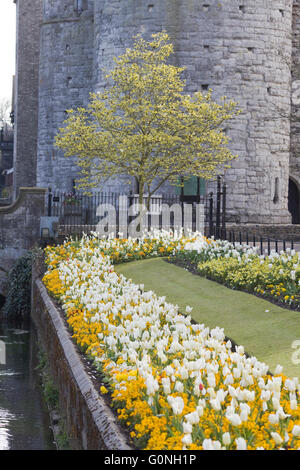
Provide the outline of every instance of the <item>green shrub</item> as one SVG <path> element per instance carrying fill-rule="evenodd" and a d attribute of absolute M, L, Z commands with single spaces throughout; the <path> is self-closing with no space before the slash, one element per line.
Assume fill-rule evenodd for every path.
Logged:
<path fill-rule="evenodd" d="M 8 275 L 8 282 L 9 288 L 7 297 L 3 309 L 3 314 L 11 318 L 24 318 L 29 317 L 31 305 L 31 287 L 32 265 L 34 257 L 33 251 L 29 251 L 18 259 L 13 266 Z"/>

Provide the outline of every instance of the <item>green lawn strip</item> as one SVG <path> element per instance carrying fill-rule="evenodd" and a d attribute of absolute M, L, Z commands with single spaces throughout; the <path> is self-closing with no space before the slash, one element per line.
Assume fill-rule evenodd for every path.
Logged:
<path fill-rule="evenodd" d="M 271 371 L 280 363 L 284 368 L 284 373 L 291 377 L 298 376 L 300 379 L 300 365 L 292 364 L 292 355 L 295 351 L 292 347 L 292 343 L 296 340 L 300 340 L 300 313 L 281 308 L 267 301 L 246 293 L 232 290 L 217 283 L 193 274 L 180 267 L 170 264 L 160 258 L 156 258 L 122 264 L 115 266 L 116 271 L 138 284 L 144 284 L 146 290 L 151 290 L 160 296 L 165 296 L 170 303 L 177 304 L 183 313 L 187 305 L 193 307 L 192 316 L 194 320 L 211 328 L 218 326 L 224 328 L 225 335 L 244 347 L 247 353 L 255 356 L 261 361 L 269 365 Z"/>

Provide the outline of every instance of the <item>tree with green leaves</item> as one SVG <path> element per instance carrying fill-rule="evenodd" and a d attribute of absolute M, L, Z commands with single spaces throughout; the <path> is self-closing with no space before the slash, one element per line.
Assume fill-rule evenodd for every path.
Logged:
<path fill-rule="evenodd" d="M 136 36 L 133 47 L 126 50 L 124 54 L 114 59 L 115 67 L 105 76 L 109 83 L 105 90 L 98 93 L 91 93 L 89 106 L 68 111 L 68 118 L 56 137 L 56 145 L 65 152 L 66 157 L 76 156 L 81 173 L 77 181 L 77 187 L 89 191 L 100 184 L 103 180 L 123 175 L 136 181 L 139 192 L 139 203 L 142 204 L 146 193 L 148 209 L 151 196 L 167 181 L 175 185 L 180 185 L 180 177 L 195 176 L 210 179 L 220 172 L 235 157 L 228 148 L 228 139 L 223 130 L 225 122 L 237 115 L 236 103 L 222 99 L 222 104 L 218 104 L 212 100 L 211 91 L 206 94 L 197 92 L 192 95 L 184 93 L 185 82 L 181 77 L 184 68 L 172 65 L 167 61 L 173 52 L 173 47 L 166 32 L 151 35 L 151 40 L 147 42 L 140 35 Z"/>

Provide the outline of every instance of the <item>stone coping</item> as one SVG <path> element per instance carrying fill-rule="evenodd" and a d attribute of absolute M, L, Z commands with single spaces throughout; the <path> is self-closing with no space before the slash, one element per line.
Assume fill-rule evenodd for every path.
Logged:
<path fill-rule="evenodd" d="M 279 240 L 296 241 L 300 240 L 300 224 L 233 224 L 227 223 L 226 226 L 227 232 L 231 231 L 238 235 L 240 232 L 243 237 L 247 232 L 250 236 L 265 237 Z"/>
<path fill-rule="evenodd" d="M 80 355 L 76 350 L 72 339 L 59 311 L 48 294 L 44 285 L 40 279 L 35 280 L 36 287 L 46 309 L 63 352 L 65 361 L 72 374 L 71 374 L 77 390 L 81 394 L 94 422 L 96 431 L 99 433 L 99 442 L 103 442 L 105 448 L 99 447 L 103 450 L 135 450 L 128 445 L 128 440 L 117 424 L 117 418 L 101 396 L 96 390 L 95 387 L 87 373 Z"/>
<path fill-rule="evenodd" d="M 25 200 L 27 195 L 32 195 L 30 196 L 39 195 L 45 195 L 47 191 L 48 190 L 44 188 L 28 187 L 23 187 L 19 189 L 19 191 L 18 198 L 12 203 L 7 206 L 0 206 L 0 215 L 3 214 L 13 213 L 15 211 L 22 205 Z"/>

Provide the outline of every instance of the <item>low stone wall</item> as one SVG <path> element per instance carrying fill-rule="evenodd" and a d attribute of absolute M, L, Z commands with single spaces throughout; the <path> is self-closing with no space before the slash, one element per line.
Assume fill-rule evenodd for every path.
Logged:
<path fill-rule="evenodd" d="M 240 232 L 244 241 L 247 233 L 252 237 L 254 235 L 256 238 L 263 237 L 280 240 L 295 241 L 300 241 L 300 225 L 296 225 L 288 224 L 284 225 L 274 224 L 245 224 L 241 225 L 235 224 L 227 224 L 226 227 L 227 231 L 233 231 L 238 239 Z"/>
<path fill-rule="evenodd" d="M 88 373 L 85 365 L 73 342 L 60 312 L 53 303 L 40 279 L 42 273 L 39 263 L 33 268 L 32 291 L 32 318 L 34 322 L 41 342 L 47 355 L 52 375 L 59 390 L 60 404 L 65 415 L 67 431 L 70 438 L 70 445 L 73 450 L 130 450 L 125 433 L 123 434 L 112 411 L 97 391 Z"/>
<path fill-rule="evenodd" d="M 17 200 L 12 204 L 5 206 L 0 206 L 0 294 L 6 296 L 7 288 L 7 274 L 15 260 L 19 258 L 26 251 L 32 247 L 40 237 L 40 217 L 44 215 L 45 207 L 45 197 L 46 189 L 38 188 L 21 188 Z"/>

